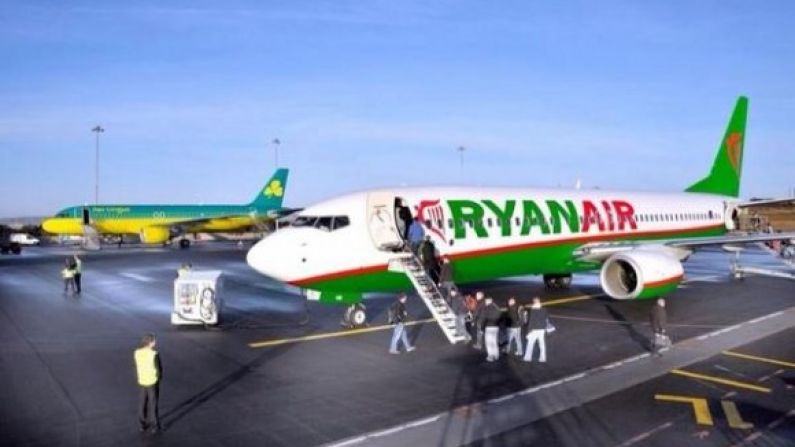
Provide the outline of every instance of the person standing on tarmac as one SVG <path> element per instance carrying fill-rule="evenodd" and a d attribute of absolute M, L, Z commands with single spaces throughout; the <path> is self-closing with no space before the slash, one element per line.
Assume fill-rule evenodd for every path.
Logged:
<path fill-rule="evenodd" d="M 412 352 L 415 348 L 409 343 L 405 329 L 405 322 L 408 317 L 405 305 L 407 298 L 406 293 L 401 293 L 397 301 L 390 307 L 390 323 L 394 324 L 393 335 L 391 341 L 389 353 L 392 354 L 399 354 L 398 342 L 402 340 L 406 352 Z"/>
<path fill-rule="evenodd" d="M 484 300 L 484 295 L 482 291 L 477 291 L 475 297 L 476 303 L 476 307 L 473 313 L 472 320 L 475 342 L 473 348 L 478 350 L 482 349 L 483 345 L 484 332 L 483 331 L 483 322 Z"/>
<path fill-rule="evenodd" d="M 534 297 L 532 303 L 529 315 L 527 341 L 527 346 L 523 360 L 527 362 L 532 362 L 534 348 L 537 342 L 539 345 L 539 362 L 546 363 L 546 356 L 545 335 L 547 330 L 548 318 L 547 311 L 541 307 L 541 302 L 539 297 Z"/>
<path fill-rule="evenodd" d="M 498 324 L 502 312 L 493 301 L 491 297 L 486 297 L 483 309 L 483 317 L 485 329 L 485 340 L 487 355 L 486 361 L 491 362 L 495 361 L 499 359 L 499 347 L 498 342 L 499 328 Z"/>
<path fill-rule="evenodd" d="M 73 257 L 74 282 L 74 284 L 76 289 L 76 293 L 79 294 L 81 293 L 82 264 L 82 260 L 75 254 Z"/>
<path fill-rule="evenodd" d="M 134 354 L 138 384 L 140 388 L 138 414 L 139 428 L 142 433 L 148 429 L 154 434 L 161 430 L 158 405 L 159 395 L 159 384 L 162 377 L 162 368 L 158 352 L 154 350 L 156 343 L 154 334 L 145 334 L 142 339 L 141 344 Z"/>
<path fill-rule="evenodd" d="M 465 337 L 465 341 L 468 342 L 472 339 L 466 329 L 466 319 L 468 311 L 466 303 L 466 297 L 462 296 L 454 287 L 450 292 L 451 309 L 455 315 L 456 319 L 456 336 L 460 336 Z"/>
<path fill-rule="evenodd" d="M 72 262 L 68 257 L 64 263 L 64 267 L 61 272 L 62 277 L 64 281 L 64 294 L 68 293 L 71 289 L 72 293 L 76 290 L 74 278 L 75 272 L 72 266 Z"/>
<path fill-rule="evenodd" d="M 508 320 L 509 318 L 508 326 L 508 340 L 506 349 L 506 353 L 510 353 L 512 342 L 516 342 L 516 348 L 515 355 L 520 356 L 523 354 L 522 339 L 521 340 L 522 332 L 522 316 L 524 309 L 518 305 L 515 298 L 511 297 L 508 302 Z"/>
<path fill-rule="evenodd" d="M 666 341 L 668 341 L 666 333 L 667 319 L 667 315 L 665 307 L 665 299 L 659 298 L 651 310 L 650 317 L 653 334 L 652 349 L 652 353 L 657 356 L 662 356 L 661 349 L 667 345 Z"/>

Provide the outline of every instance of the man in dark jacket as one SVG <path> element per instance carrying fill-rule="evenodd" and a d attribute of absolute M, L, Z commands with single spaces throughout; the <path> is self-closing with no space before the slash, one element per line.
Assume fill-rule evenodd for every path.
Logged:
<path fill-rule="evenodd" d="M 524 309 L 518 305 L 515 298 L 511 297 L 508 302 L 508 340 L 506 350 L 506 352 L 510 353 L 512 342 L 515 341 L 516 345 L 515 355 L 521 356 L 523 352 L 521 336 L 522 316 Z"/>
<path fill-rule="evenodd" d="M 450 298 L 450 292 L 454 289 L 453 274 L 453 267 L 448 256 L 443 256 L 441 264 L 439 278 L 439 288 L 443 295 L 449 302 Z"/>
<path fill-rule="evenodd" d="M 427 274 L 431 277 L 432 281 L 437 285 L 439 280 L 437 262 L 435 255 L 436 249 L 429 235 L 428 237 L 427 235 L 420 247 L 420 258 Z"/>
<path fill-rule="evenodd" d="M 407 298 L 406 294 L 402 293 L 390 309 L 391 319 L 390 323 L 395 325 L 393 331 L 393 335 L 391 340 L 390 349 L 390 354 L 399 354 L 398 342 L 402 340 L 406 352 L 411 352 L 416 348 L 411 346 L 407 338 L 404 324 L 407 319 L 407 313 L 405 305 Z"/>
<path fill-rule="evenodd" d="M 475 343 L 472 347 L 478 350 L 482 349 L 483 345 L 484 331 L 483 333 L 484 313 L 484 295 L 482 291 L 478 291 L 475 296 L 477 306 L 473 313 L 472 321 L 472 325 L 474 333 Z"/>
<path fill-rule="evenodd" d="M 527 362 L 532 362 L 533 352 L 537 342 L 539 345 L 539 362 L 546 362 L 546 356 L 545 335 L 547 331 L 548 317 L 547 311 L 541 307 L 541 303 L 540 298 L 536 297 L 533 299 L 529 314 L 527 341 L 527 346 L 523 360 Z"/>
<path fill-rule="evenodd" d="M 654 355 L 661 356 L 661 348 L 665 347 L 668 343 L 666 343 L 667 339 L 666 331 L 667 321 L 667 316 L 665 306 L 665 301 L 663 298 L 659 298 L 653 307 L 650 314 L 651 326 L 653 332 L 652 351 Z"/>
<path fill-rule="evenodd" d="M 413 219 L 411 212 L 405 201 L 401 199 L 397 205 L 397 209 L 399 229 L 401 233 L 401 237 L 406 241 L 410 240 L 409 239 L 409 228 L 412 223 Z"/>
<path fill-rule="evenodd" d="M 499 359 L 499 350 L 498 341 L 499 329 L 498 322 L 501 318 L 502 312 L 493 301 L 491 297 L 486 297 L 482 313 L 485 329 L 485 339 L 487 355 L 486 361 L 492 362 Z"/>

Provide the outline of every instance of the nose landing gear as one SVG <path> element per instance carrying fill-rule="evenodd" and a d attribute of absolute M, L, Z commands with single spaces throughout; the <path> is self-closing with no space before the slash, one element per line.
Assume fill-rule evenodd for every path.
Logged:
<path fill-rule="evenodd" d="M 366 308 L 363 304 L 359 303 L 348 307 L 345 311 L 341 325 L 347 328 L 358 328 L 367 326 L 367 321 Z"/>

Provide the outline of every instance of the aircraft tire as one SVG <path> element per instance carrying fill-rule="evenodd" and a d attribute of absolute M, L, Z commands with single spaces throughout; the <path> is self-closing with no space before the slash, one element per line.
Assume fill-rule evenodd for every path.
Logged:
<path fill-rule="evenodd" d="M 179 240 L 179 247 L 182 249 L 186 249 L 190 247 L 190 242 L 188 239 L 184 239 L 184 238 Z"/>

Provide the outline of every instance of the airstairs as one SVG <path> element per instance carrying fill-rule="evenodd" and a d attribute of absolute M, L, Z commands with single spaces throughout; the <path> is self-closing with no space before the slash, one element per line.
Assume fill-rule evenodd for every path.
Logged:
<path fill-rule="evenodd" d="M 83 225 L 83 238 L 82 245 L 85 250 L 100 250 L 101 247 L 99 234 L 96 229 L 89 225 Z"/>
<path fill-rule="evenodd" d="M 405 273 L 412 283 L 419 296 L 424 302 L 437 322 L 440 328 L 451 344 L 466 340 L 464 336 L 456 335 L 456 318 L 454 313 L 443 297 L 440 291 L 426 272 L 416 257 L 412 254 L 407 253 L 402 256 L 394 258 L 389 262 L 389 270 L 394 271 L 399 271 Z"/>

